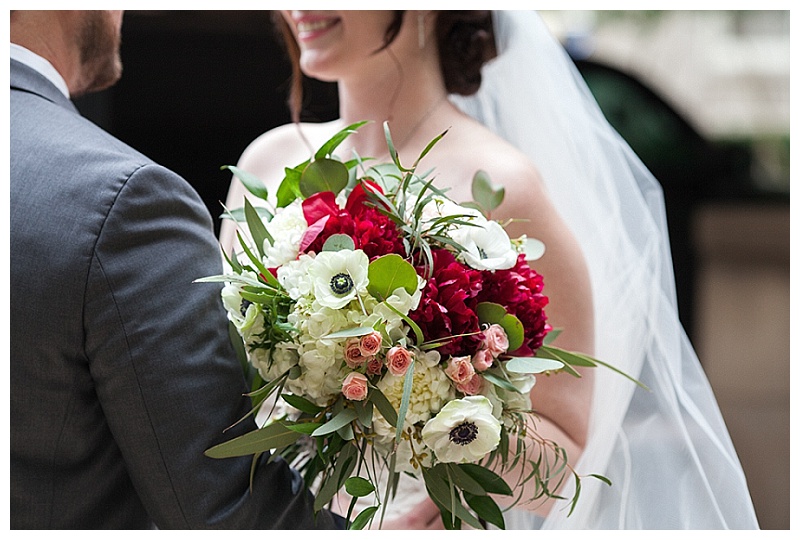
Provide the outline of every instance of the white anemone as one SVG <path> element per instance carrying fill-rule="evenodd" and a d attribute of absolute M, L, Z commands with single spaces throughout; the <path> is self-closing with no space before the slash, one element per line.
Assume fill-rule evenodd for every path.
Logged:
<path fill-rule="evenodd" d="M 308 275 L 312 279 L 315 297 L 316 301 L 322 306 L 337 309 L 344 307 L 360 293 L 365 293 L 368 282 L 368 269 L 369 259 L 362 250 L 341 250 L 339 251 L 324 251 L 318 254 L 308 268 Z"/>
<path fill-rule="evenodd" d="M 437 415 L 425 425 L 422 431 L 423 440 L 432 450 L 439 462 L 465 463 L 476 462 L 496 448 L 500 440 L 501 423 L 492 414 L 492 404 L 485 396 L 468 396 L 448 402 Z"/>
<path fill-rule="evenodd" d="M 512 244 L 506 232 L 497 222 L 488 220 L 473 220 L 474 226 L 460 226 L 451 233 L 452 238 L 466 249 L 462 254 L 464 262 L 474 269 L 481 270 L 496 270 L 512 268 L 516 263 L 518 253 Z"/>

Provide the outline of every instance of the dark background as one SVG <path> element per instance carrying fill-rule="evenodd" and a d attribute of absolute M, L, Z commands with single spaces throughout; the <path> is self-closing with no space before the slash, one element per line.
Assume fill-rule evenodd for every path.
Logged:
<path fill-rule="evenodd" d="M 152 159 L 179 173 L 193 185 L 208 207 L 219 231 L 220 200 L 224 202 L 231 177 L 229 172 L 220 170 L 222 165 L 235 165 L 246 146 L 263 132 L 290 121 L 287 100 L 291 70 L 278 35 L 273 29 L 268 11 L 127 11 L 124 17 L 122 37 L 123 78 L 109 90 L 80 99 L 76 104 L 86 116 Z M 309 99 L 317 106 L 306 114 L 306 119 L 329 120 L 338 116 L 335 85 L 307 81 Z"/>

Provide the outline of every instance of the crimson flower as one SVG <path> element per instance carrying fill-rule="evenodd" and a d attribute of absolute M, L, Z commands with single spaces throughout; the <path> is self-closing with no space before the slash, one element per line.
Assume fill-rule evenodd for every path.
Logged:
<path fill-rule="evenodd" d="M 542 343 L 545 336 L 551 329 L 544 310 L 549 301 L 547 296 L 543 294 L 544 283 L 542 276 L 532 269 L 525 260 L 524 255 L 520 255 L 514 267 L 506 270 L 484 271 L 482 276 L 483 287 L 476 299 L 480 302 L 493 302 L 503 305 L 508 313 L 516 316 L 522 323 L 524 327 L 524 338 L 522 346 L 515 351 L 507 352 L 520 356 L 533 356 Z"/>
<path fill-rule="evenodd" d="M 479 321 L 475 311 L 482 286 L 482 273 L 458 262 L 449 251 L 435 248 L 432 252 L 433 257 L 432 274 L 422 292 L 420 303 L 417 309 L 409 313 L 409 317 L 419 326 L 426 341 L 452 337 L 445 345 L 437 349 L 443 356 L 452 355 L 473 355 L 481 345 Z M 467 336 L 460 334 L 473 334 Z"/>

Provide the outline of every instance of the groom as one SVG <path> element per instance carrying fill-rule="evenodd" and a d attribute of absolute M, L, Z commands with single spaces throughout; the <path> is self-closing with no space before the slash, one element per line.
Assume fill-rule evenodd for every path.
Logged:
<path fill-rule="evenodd" d="M 335 528 L 334 515 L 324 511 L 314 518 L 313 500 L 297 474 L 281 459 L 268 463 L 263 455 L 250 485 L 251 457 L 217 460 L 204 457 L 203 450 L 254 428 L 251 420 L 222 433 L 249 411 L 241 369 L 230 344 L 218 286 L 192 283 L 195 278 L 221 273 L 221 260 L 210 217 L 199 197 L 184 180 L 109 135 L 79 115 L 69 98 L 114 85 L 121 73 L 119 51 L 122 11 L 12 11 L 10 17 L 11 56 L 10 87 L 10 288 L 11 293 L 10 370 L 10 520 L 12 529 L 137 528 Z"/>

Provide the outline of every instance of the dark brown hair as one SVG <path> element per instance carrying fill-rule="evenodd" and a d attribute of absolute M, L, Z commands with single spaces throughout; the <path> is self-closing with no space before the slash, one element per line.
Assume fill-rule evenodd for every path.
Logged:
<path fill-rule="evenodd" d="M 487 10 L 454 11 L 453 10 L 437 11 L 436 27 L 435 31 L 441 69 L 447 92 L 466 96 L 473 94 L 480 88 L 482 66 L 496 56 L 496 51 L 491 12 Z M 299 122 L 303 96 L 303 76 L 299 64 L 300 50 L 289 26 L 278 11 L 274 11 L 272 15 L 273 21 L 281 33 L 292 68 L 292 77 L 288 102 L 293 122 Z M 399 32 L 403 22 L 404 11 L 395 11 L 393 19 L 384 35 L 384 44 L 379 50 L 383 50 L 391 44 Z"/>

